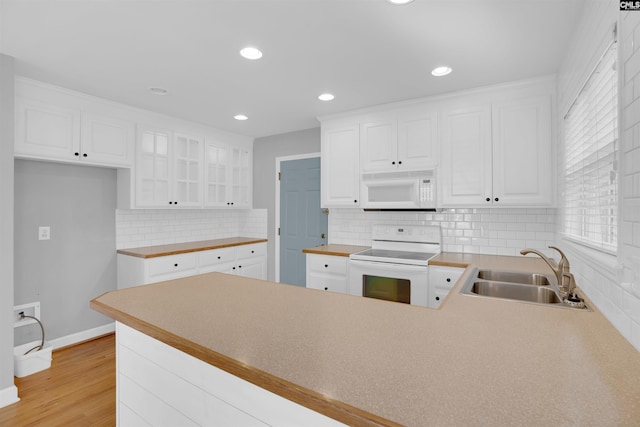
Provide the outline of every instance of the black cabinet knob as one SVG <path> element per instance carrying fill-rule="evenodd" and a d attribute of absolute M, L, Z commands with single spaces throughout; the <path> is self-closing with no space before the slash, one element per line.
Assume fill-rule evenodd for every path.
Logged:
<path fill-rule="evenodd" d="M 231 205 L 234 205 L 234 202 L 231 202 Z"/>
<path fill-rule="evenodd" d="M 179 202 L 175 201 L 174 204 L 177 205 L 178 203 Z"/>
<path fill-rule="evenodd" d="M 328 264 L 325 264 L 324 267 L 327 268 L 328 268 Z"/>
<path fill-rule="evenodd" d="M 451 282 L 451 278 L 447 278 L 446 280 L 447 282 Z"/>
<path fill-rule="evenodd" d="M 87 157 L 89 156 L 85 153 L 84 152 L 83 157 L 87 158 L 85 157 Z"/>
<path fill-rule="evenodd" d="M 235 266 L 231 269 L 235 270 L 237 268 Z"/>
<path fill-rule="evenodd" d="M 357 200 L 354 200 L 354 203 L 357 203 Z"/>
<path fill-rule="evenodd" d="M 398 161 L 398 164 L 401 165 L 402 163 L 402 161 Z"/>
<path fill-rule="evenodd" d="M 221 259 L 221 256 L 218 256 L 217 259 Z"/>
<path fill-rule="evenodd" d="M 79 156 L 79 153 L 77 152 L 74 153 L 75 156 Z"/>
<path fill-rule="evenodd" d="M 228 202 L 225 204 L 230 205 L 230 203 Z"/>
<path fill-rule="evenodd" d="M 328 287 L 324 287 L 324 290 L 328 290 Z"/>
<path fill-rule="evenodd" d="M 238 268 L 241 268 L 243 266 L 239 265 Z"/>
<path fill-rule="evenodd" d="M 437 297 L 435 298 L 437 302 L 438 301 L 440 300 L 440 297 Z"/>
<path fill-rule="evenodd" d="M 170 206 L 172 204 L 174 203 L 171 201 L 169 201 Z"/>
<path fill-rule="evenodd" d="M 496 197 L 494 200 L 496 201 L 494 202 L 498 202 L 499 200 L 500 199 Z"/>
<path fill-rule="evenodd" d="M 394 161 L 392 161 L 392 165 L 395 165 L 397 163 Z"/>
<path fill-rule="evenodd" d="M 175 262 L 174 267 L 178 267 L 178 263 L 176 263 Z"/>
<path fill-rule="evenodd" d="M 254 251 L 253 249 L 251 252 L 252 254 L 256 252 Z"/>
<path fill-rule="evenodd" d="M 487 197 L 486 200 L 488 202 L 490 202 L 491 199 Z"/>

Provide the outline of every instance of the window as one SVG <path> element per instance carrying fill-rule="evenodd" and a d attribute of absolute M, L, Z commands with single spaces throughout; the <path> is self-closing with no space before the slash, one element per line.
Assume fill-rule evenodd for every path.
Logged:
<path fill-rule="evenodd" d="M 564 119 L 565 144 L 564 149 L 564 195 L 561 207 L 563 215 L 563 232 L 568 238 L 605 251 L 615 253 L 617 246 L 618 181 L 617 170 L 618 146 L 618 108 L 617 99 L 618 85 L 616 67 L 616 43 L 612 42 L 592 73 Z"/>

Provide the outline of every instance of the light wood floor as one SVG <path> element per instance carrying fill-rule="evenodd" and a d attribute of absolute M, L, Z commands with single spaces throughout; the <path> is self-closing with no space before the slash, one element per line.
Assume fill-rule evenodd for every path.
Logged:
<path fill-rule="evenodd" d="M 20 399 L 18 403 L 0 409 L 0 427 L 53 426 L 78 427 L 115 426 L 115 335 L 111 334 L 100 338 L 53 352 L 52 366 L 48 369 L 22 378 L 14 378 Z"/>

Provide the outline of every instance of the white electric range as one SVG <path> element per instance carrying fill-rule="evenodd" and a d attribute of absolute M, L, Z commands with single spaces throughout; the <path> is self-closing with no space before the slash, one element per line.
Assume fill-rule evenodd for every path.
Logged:
<path fill-rule="evenodd" d="M 409 226 L 375 225 L 372 231 L 372 248 L 350 255 L 349 276 L 349 294 L 423 306 L 428 306 L 428 261 L 441 252 L 442 235 L 440 226 Z"/>

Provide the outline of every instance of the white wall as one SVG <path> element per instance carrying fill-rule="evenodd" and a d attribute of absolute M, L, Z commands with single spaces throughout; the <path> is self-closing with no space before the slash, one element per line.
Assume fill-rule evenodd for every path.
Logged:
<path fill-rule="evenodd" d="M 13 151 L 14 129 L 14 61 L 12 57 L 0 54 L 0 198 L 2 202 L 0 206 L 0 408 L 18 400 L 17 390 L 14 384 L 13 357 L 13 310 L 14 288 L 13 246 L 14 196 L 14 168 Z"/>
<path fill-rule="evenodd" d="M 621 22 L 618 31 L 619 78 L 622 88 L 619 99 L 621 105 L 619 134 L 621 138 L 620 186 L 621 202 L 619 211 L 621 219 L 618 231 L 619 248 L 617 256 L 608 255 L 573 244 L 559 236 L 557 244 L 566 251 L 578 284 L 615 327 L 640 351 L 640 285 L 638 281 L 640 274 L 640 124 L 640 42 L 640 12 L 619 13 L 619 2 L 615 0 L 592 0 L 581 3 L 582 16 L 559 72 L 558 85 L 558 106 L 559 142 L 563 141 L 562 128 L 563 118 L 584 82 L 611 40 L 613 28 L 620 16 Z"/>

